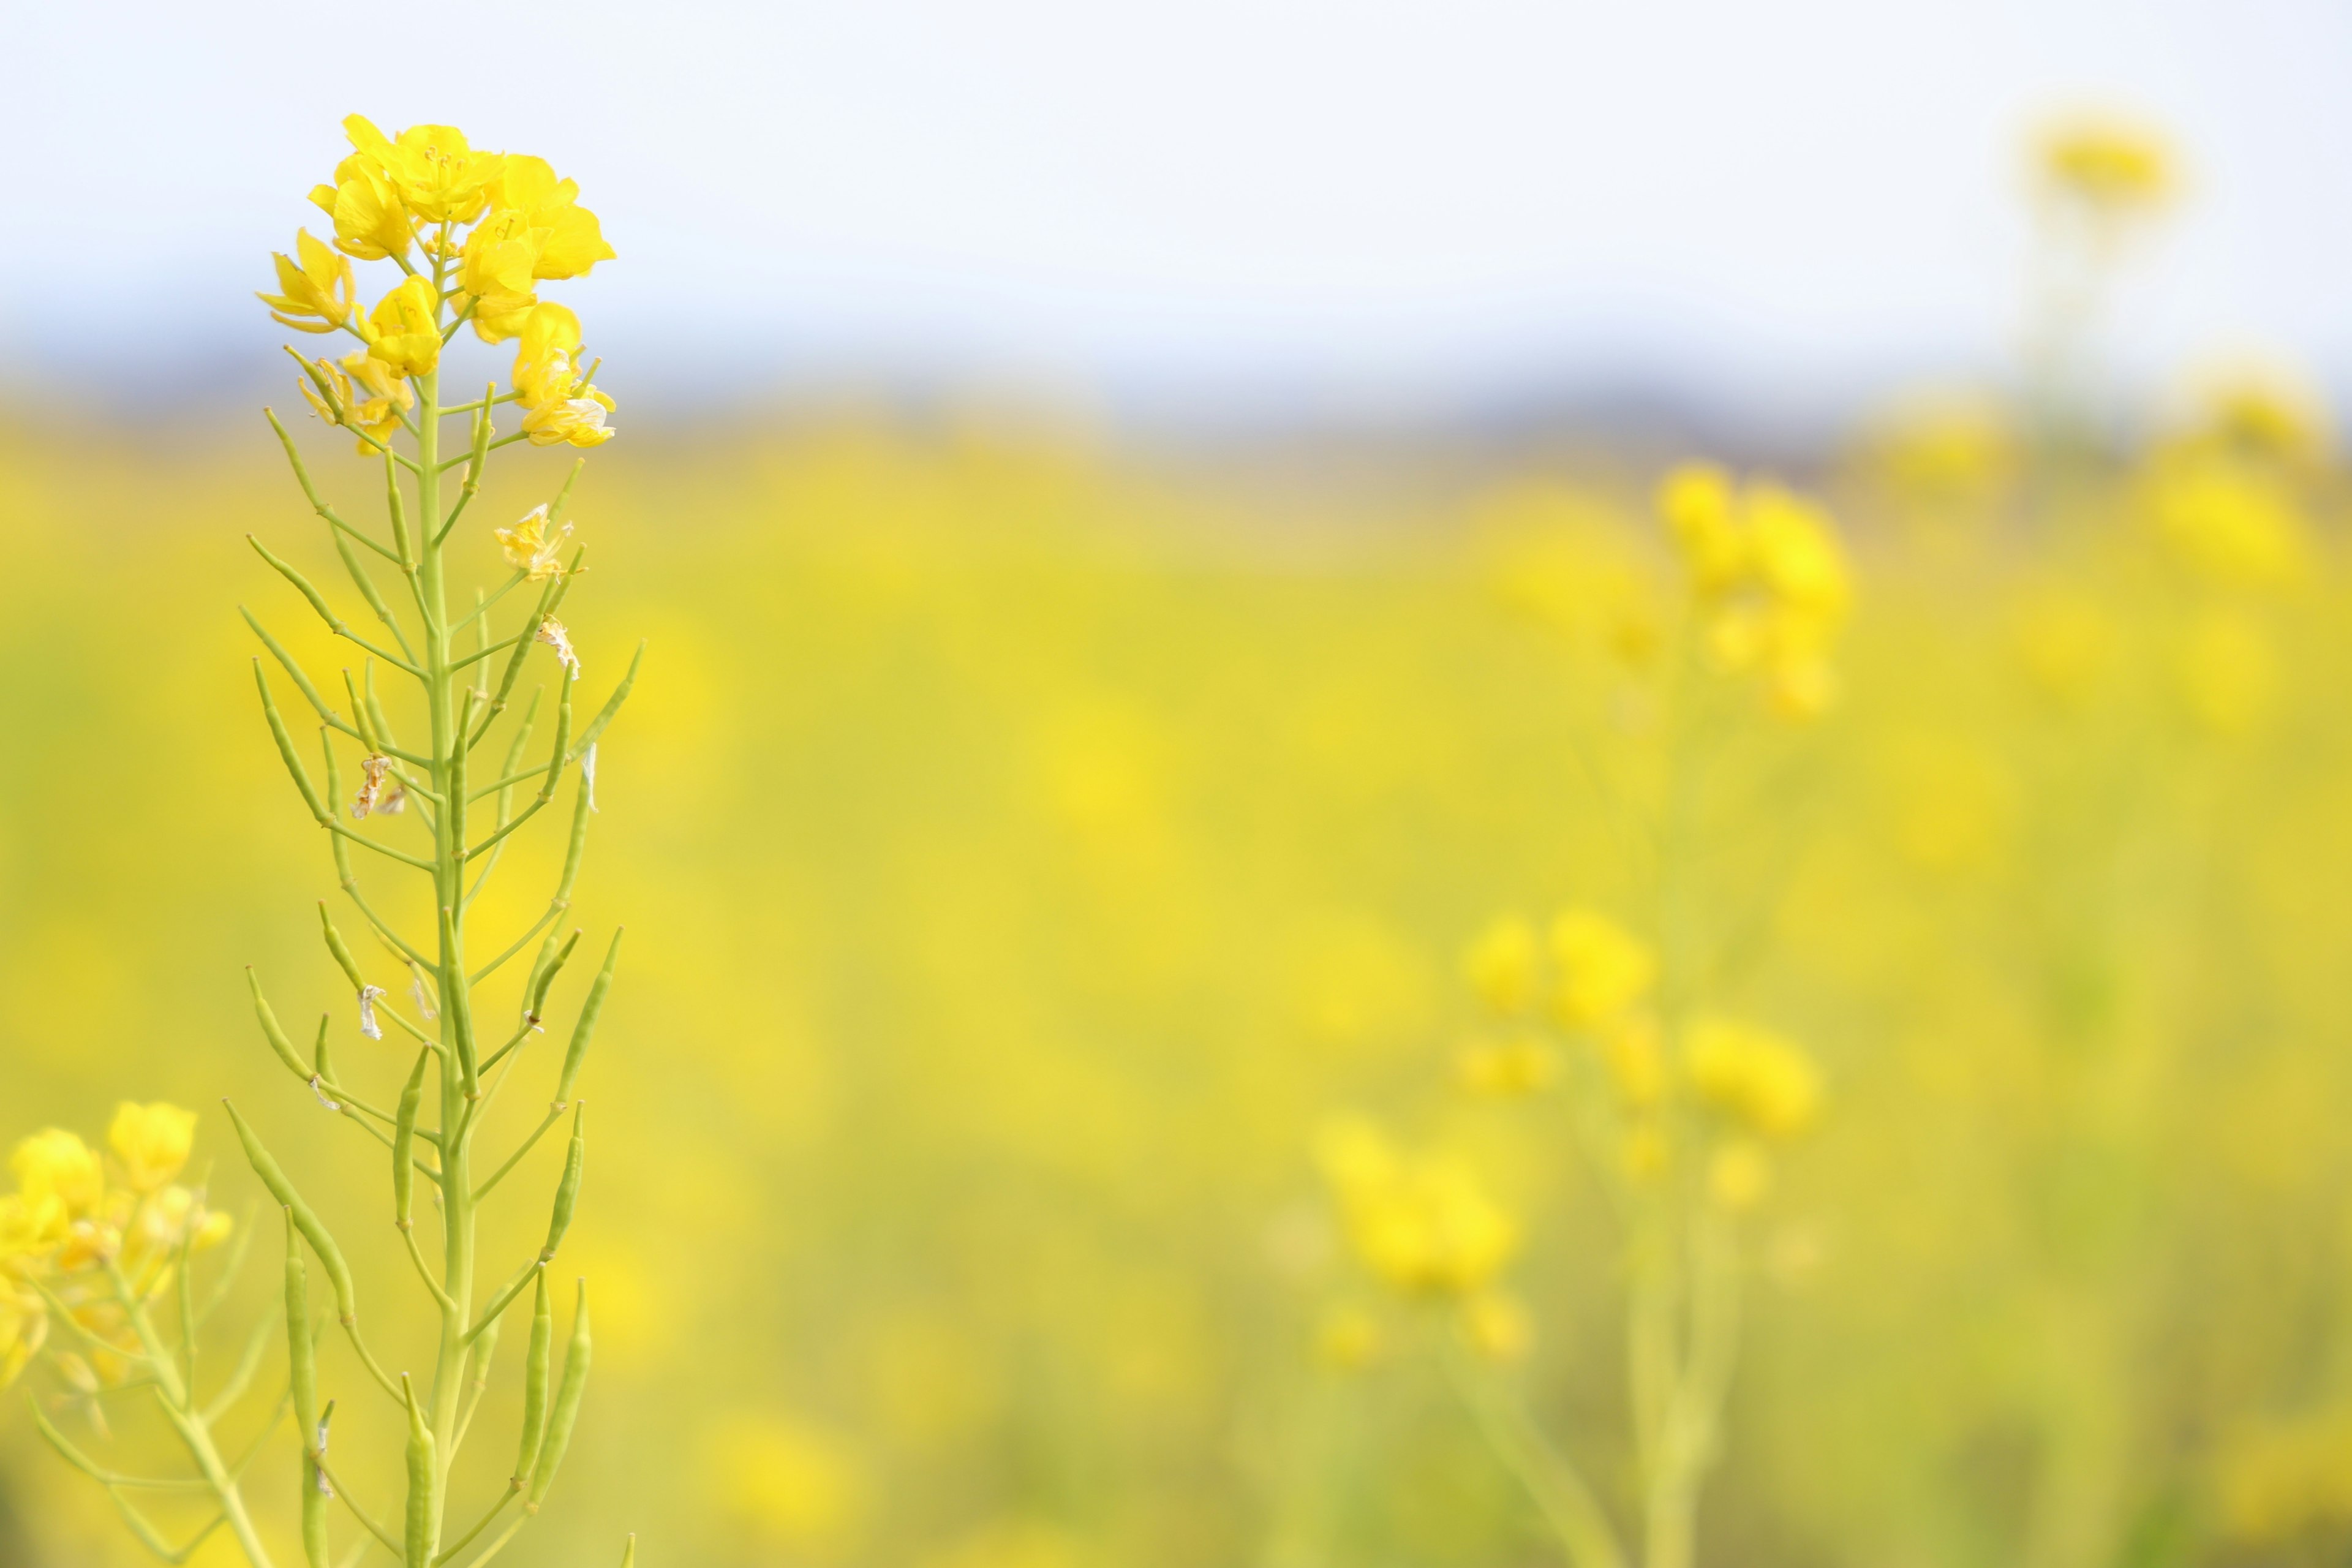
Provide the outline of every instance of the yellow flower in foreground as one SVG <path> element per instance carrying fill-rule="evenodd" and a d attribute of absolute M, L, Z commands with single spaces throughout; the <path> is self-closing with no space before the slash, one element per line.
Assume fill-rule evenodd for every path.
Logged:
<path fill-rule="evenodd" d="M 1608 1024 L 1622 1016 L 1649 992 L 1656 978 L 1656 961 L 1649 947 L 1601 914 L 1585 910 L 1570 910 L 1557 917 L 1550 930 L 1550 943 L 1560 973 L 1555 1001 L 1558 1018 L 1565 1028 L 1586 1028 Z"/>
<path fill-rule="evenodd" d="M 2115 118 L 2085 118 L 2053 129 L 2043 136 L 2037 150 L 2038 174 L 2048 191 L 2103 216 L 2118 216 L 2156 210 L 2168 201 L 2176 185 L 2173 153 L 2162 137 L 2148 128 Z"/>
<path fill-rule="evenodd" d="M 11 1167 L 25 1200 L 33 1205 L 53 1198 L 73 1215 L 86 1214 L 96 1207 L 103 1194 L 103 1178 L 99 1158 L 74 1132 L 53 1127 L 22 1140 L 12 1155 Z"/>
<path fill-rule="evenodd" d="M 606 424 L 607 416 L 615 408 L 614 401 L 592 384 L 584 387 L 583 395 L 543 403 L 531 409 L 522 420 L 522 429 L 531 445 L 543 447 L 567 443 L 582 448 L 600 445 L 619 433 Z"/>
<path fill-rule="evenodd" d="M 258 295 L 278 322 L 308 333 L 325 333 L 343 327 L 355 309 L 354 282 L 350 260 L 303 230 L 298 230 L 296 258 L 278 252 L 273 254 L 280 293 Z"/>
<path fill-rule="evenodd" d="M 525 572 L 531 582 L 542 582 L 562 573 L 560 551 L 572 531 L 572 524 L 565 522 L 551 535 L 547 531 L 551 508 L 542 502 L 511 527 L 493 530 L 508 563 Z"/>
<path fill-rule="evenodd" d="M 55 1247 L 64 1237 L 68 1221 L 64 1203 L 52 1194 L 35 1198 L 21 1193 L 0 1195 L 0 1267 L 13 1258 L 38 1255 Z"/>
<path fill-rule="evenodd" d="M 1335 1121 L 1321 1139 L 1322 1163 L 1342 1211 L 1351 1243 L 1364 1265 L 1392 1287 L 1406 1293 L 1460 1295 L 1475 1292 L 1489 1282 L 1516 1250 L 1518 1230 L 1508 1215 L 1487 1196 L 1473 1172 L 1458 1162 L 1435 1156 L 1403 1158 L 1393 1152 L 1377 1129 L 1358 1118 Z"/>
<path fill-rule="evenodd" d="M 436 303 L 431 284 L 422 277 L 409 277 L 383 296 L 361 325 L 371 355 L 400 375 L 424 375 L 436 368 L 443 340 L 435 318 Z"/>
<path fill-rule="evenodd" d="M 401 426 L 402 416 L 415 406 L 415 397 L 405 378 L 362 349 L 337 362 L 322 358 L 308 363 L 331 395 L 322 395 L 310 377 L 298 383 L 298 389 L 319 417 L 331 424 L 341 424 L 363 436 L 355 447 L 361 456 L 376 455 Z"/>
<path fill-rule="evenodd" d="M 108 1141 L 134 1192 L 150 1192 L 169 1183 L 185 1164 L 192 1147 L 196 1113 L 161 1101 L 143 1105 L 121 1101 L 110 1126 Z"/>
<path fill-rule="evenodd" d="M 1537 1001 L 1540 979 L 1538 941 L 1534 928 L 1521 917 L 1507 916 L 1496 920 L 1474 941 L 1464 956 L 1464 975 L 1484 1004 L 1499 1014 L 1513 1015 L 1527 1012 Z"/>
<path fill-rule="evenodd" d="M 568 395 L 574 379 L 573 358 L 582 344 L 582 329 L 576 313 L 562 304 L 542 301 L 529 312 L 521 328 L 509 381 L 526 408 Z"/>
<path fill-rule="evenodd" d="M 530 226 L 545 235 L 534 261 L 534 277 L 552 280 L 588 276 L 596 261 L 614 258 L 615 253 L 602 237 L 600 223 L 592 212 L 577 205 L 577 182 L 558 178 L 549 163 L 537 157 L 509 154 L 489 190 L 493 207 L 515 210 L 525 215 Z"/>
<path fill-rule="evenodd" d="M 460 287 L 471 299 L 469 307 L 477 333 L 484 342 L 500 342 L 518 335 L 537 300 L 533 288 L 533 271 L 548 231 L 532 227 L 528 215 L 515 210 L 494 211 L 475 226 L 463 245 L 459 272 Z"/>
<path fill-rule="evenodd" d="M 1704 1017 L 1692 1022 L 1685 1034 L 1685 1065 L 1694 1091 L 1704 1101 L 1758 1133 L 1785 1138 L 1803 1131 L 1815 1116 L 1822 1092 L 1818 1071 L 1805 1053 L 1778 1035 L 1756 1026 L 1720 1017 Z"/>
<path fill-rule="evenodd" d="M 335 221 L 335 248 L 359 259 L 371 260 L 404 256 L 414 242 L 413 222 L 388 176 L 364 155 L 353 154 L 338 166 L 334 184 L 314 187 L 310 199 Z"/>
<path fill-rule="evenodd" d="M 503 155 L 472 150 L 462 132 L 452 126 L 431 124 L 412 125 L 395 138 L 388 138 L 363 115 L 348 116 L 342 125 L 354 149 L 386 175 L 406 209 L 427 223 L 471 222 L 488 204 L 488 186 L 501 173 Z"/>

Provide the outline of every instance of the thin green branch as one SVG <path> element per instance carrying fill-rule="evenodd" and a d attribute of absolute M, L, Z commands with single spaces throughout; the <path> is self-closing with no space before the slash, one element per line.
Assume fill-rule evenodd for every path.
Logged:
<path fill-rule="evenodd" d="M 478 1203 L 484 1199 L 523 1159 L 541 1138 L 568 1111 L 569 1106 L 559 1105 L 554 1107 L 499 1169 L 474 1189 L 474 1200 Z"/>
<path fill-rule="evenodd" d="M 320 498 L 289 434 L 270 409 L 265 408 L 265 416 L 282 444 L 300 485 L 317 514 L 337 531 L 398 564 L 401 558 L 391 550 L 346 522 Z"/>

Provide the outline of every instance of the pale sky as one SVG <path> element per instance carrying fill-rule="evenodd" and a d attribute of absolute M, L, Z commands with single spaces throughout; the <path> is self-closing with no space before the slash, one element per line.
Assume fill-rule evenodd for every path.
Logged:
<path fill-rule="evenodd" d="M 862 379 L 1048 388 L 1207 405 L 1456 405 L 1536 390 L 1633 384 L 1753 405 L 1812 405 L 1918 376 L 1998 371 L 2015 342 L 2025 240 L 2019 146 L 2038 118 L 2084 105 L 2128 110 L 2168 127 L 2185 153 L 2191 193 L 2120 300 L 2120 362 L 2150 381 L 2212 353 L 2263 352 L 2352 385 L 2352 8 L 2318 0 L 846 0 L 832 5 L 452 4 L 414 28 L 362 5 L 0 4 L 10 68 L 0 127 L 11 153 L 0 256 L 0 355 L 9 377 L 262 375 L 283 336 L 249 298 L 298 225 L 320 223 L 302 195 L 341 156 L 340 117 L 455 121 L 479 143 L 541 153 L 579 180 L 621 258 L 551 292 L 580 309 L 614 383 L 726 394 Z"/>

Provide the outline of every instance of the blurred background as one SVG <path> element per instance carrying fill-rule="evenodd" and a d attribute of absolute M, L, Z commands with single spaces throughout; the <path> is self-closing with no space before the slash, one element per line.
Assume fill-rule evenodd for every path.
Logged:
<path fill-rule="evenodd" d="M 1348 1245 L 1313 1154 L 1329 1116 L 1360 1110 L 1476 1171 L 1522 1237 L 1509 1272 L 1530 1329 L 1507 1375 L 1615 1507 L 1627 1500 L 1622 1242 L 1575 1140 L 1572 1087 L 1499 1099 L 1457 1068 L 1484 1023 L 1461 955 L 1496 914 L 1600 906 L 1639 930 L 1654 900 L 1614 796 L 1657 761 L 1679 575 L 1651 492 L 1685 458 L 1780 475 L 1829 508 L 1855 578 L 1835 701 L 1792 722 L 1725 676 L 1692 868 L 1714 1000 L 1801 1039 L 1825 1078 L 1824 1110 L 1744 1227 L 1750 1307 L 1698 1556 L 1706 1564 L 2323 1563 L 2352 1553 L 2352 1161 L 2348 1158 L 2352 600 L 2334 409 L 2352 389 L 2350 15 L 2324 4 L 1160 5 L 479 5 L 430 15 L 234 4 L 12 8 L 7 245 L 0 246 L 0 1141 L 55 1124 L 98 1133 L 121 1098 L 194 1105 L 225 1207 L 253 1195 L 214 1105 L 233 1093 L 346 1215 L 380 1202 L 375 1149 L 317 1115 L 254 1038 L 241 973 L 257 964 L 291 1017 L 345 998 L 310 923 L 335 877 L 253 713 L 242 602 L 333 669 L 240 535 L 333 569 L 255 406 L 296 407 L 278 328 L 253 298 L 342 152 L 341 117 L 447 121 L 576 176 L 619 258 L 565 286 L 620 409 L 570 509 L 597 563 L 565 609 L 596 690 L 650 637 L 645 679 L 603 748 L 599 816 L 573 918 L 630 942 L 584 1091 L 598 1109 L 588 1196 L 568 1252 L 598 1289 L 598 1373 L 556 1507 L 503 1561 L 598 1563 L 633 1529 L 647 1562 L 984 1568 L 1425 1568 L 1559 1562 L 1530 1509 Z M 138 1562 L 98 1489 L 60 1469 L 12 1401 L 0 1419 L 0 1565 Z M 484 491 L 483 536 L 542 497 L 567 460 L 528 452 Z M 358 510 L 375 470 L 306 431 L 312 471 Z M 390 1238 L 353 1246 L 363 1289 L 410 1285 Z M 388 1099 L 402 1063 L 338 1046 Z M 398 1452 L 351 1439 L 389 1497 Z M 2123 153 L 2069 164 L 2069 134 Z"/>

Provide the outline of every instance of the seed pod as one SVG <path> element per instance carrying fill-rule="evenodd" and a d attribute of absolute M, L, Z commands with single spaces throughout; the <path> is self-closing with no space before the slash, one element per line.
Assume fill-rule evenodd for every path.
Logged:
<path fill-rule="evenodd" d="M 541 1264 L 553 1260 L 572 1219 L 582 1181 L 584 1161 L 584 1105 L 583 1101 L 575 1110 L 574 1129 L 569 1142 L 565 1163 L 553 1205 L 547 1238 L 541 1256 Z"/>
<path fill-rule="evenodd" d="M 572 681 L 562 682 L 559 696 L 554 742 L 540 798 L 543 802 L 552 798 L 564 763 L 572 727 Z"/>
<path fill-rule="evenodd" d="M 407 1408 L 409 1431 L 405 1452 L 408 1484 L 404 1537 L 404 1568 L 431 1568 L 434 1552 L 433 1531 L 436 1515 L 436 1487 L 435 1438 L 425 1420 L 408 1373 L 400 1374 Z"/>
<path fill-rule="evenodd" d="M 329 1043 L 330 1016 L 323 1014 L 314 1044 L 313 1059 L 315 1071 L 318 1077 L 329 1082 L 334 1082 L 335 1077 L 331 1063 Z"/>
<path fill-rule="evenodd" d="M 604 962 L 585 999 L 568 1045 L 555 1096 L 558 1104 L 569 1100 L 590 1044 L 614 973 L 618 952 L 625 928 L 616 929 Z"/>
<path fill-rule="evenodd" d="M 340 1321 L 354 1325 L 357 1318 L 355 1297 L 349 1269 L 337 1246 L 315 1213 L 304 1203 L 272 1156 L 267 1152 L 233 1104 L 224 1098 L 223 1101 L 253 1169 L 278 1202 L 289 1211 L 293 1223 L 329 1272 L 337 1300 Z"/>
<path fill-rule="evenodd" d="M 530 1331 L 526 1353 L 522 1428 L 514 1474 L 518 1486 L 529 1483 L 545 1429 L 552 1327 L 551 1302 L 543 1268 L 538 1278 Z"/>
<path fill-rule="evenodd" d="M 323 825 L 331 821 L 330 811 L 321 803 L 314 786 L 295 752 L 289 731 L 276 707 L 259 660 L 257 657 L 253 662 L 255 675 L 268 722 L 282 760 L 316 821 Z"/>
<path fill-rule="evenodd" d="M 392 1157 L 396 1226 L 403 1230 L 410 1228 L 415 1170 L 414 1145 L 425 1076 L 431 1054 L 429 1049 L 421 1049 L 397 1105 Z"/>
<path fill-rule="evenodd" d="M 248 983 L 257 1019 L 272 1049 L 296 1076 L 307 1081 L 313 1070 L 305 1066 L 277 1020 L 260 988 L 256 973 L 249 965 L 247 969 Z"/>
<path fill-rule="evenodd" d="M 311 1568 L 328 1568 L 331 1561 L 326 1520 L 328 1495 L 321 1477 L 316 1446 L 318 1424 L 316 1358 L 307 1299 L 307 1275 L 290 1208 L 287 1212 L 287 1256 L 284 1288 L 291 1397 L 299 1438 L 303 1447 L 299 1486 L 301 1536 L 305 1556 Z"/>
<path fill-rule="evenodd" d="M 635 1568 L 635 1557 L 636 1535 L 633 1532 L 626 1537 L 621 1568 Z"/>
<path fill-rule="evenodd" d="M 543 956 L 541 966 L 538 968 L 531 988 L 528 1014 L 534 1019 L 543 1017 L 547 994 L 558 974 L 575 949 L 582 932 L 576 928 L 551 956 Z"/>
<path fill-rule="evenodd" d="M 583 1279 L 579 1285 L 573 1333 L 568 1345 L 562 1382 L 549 1415 L 547 1428 L 535 1461 L 527 1497 L 529 1506 L 534 1511 L 551 1486 L 569 1442 L 584 1391 L 591 1353 L 590 1321 Z"/>
<path fill-rule="evenodd" d="M 359 970 L 353 957 L 329 917 L 325 902 L 321 900 L 318 905 L 324 936 L 331 952 L 350 981 L 354 991 L 364 989 L 367 984 Z"/>

